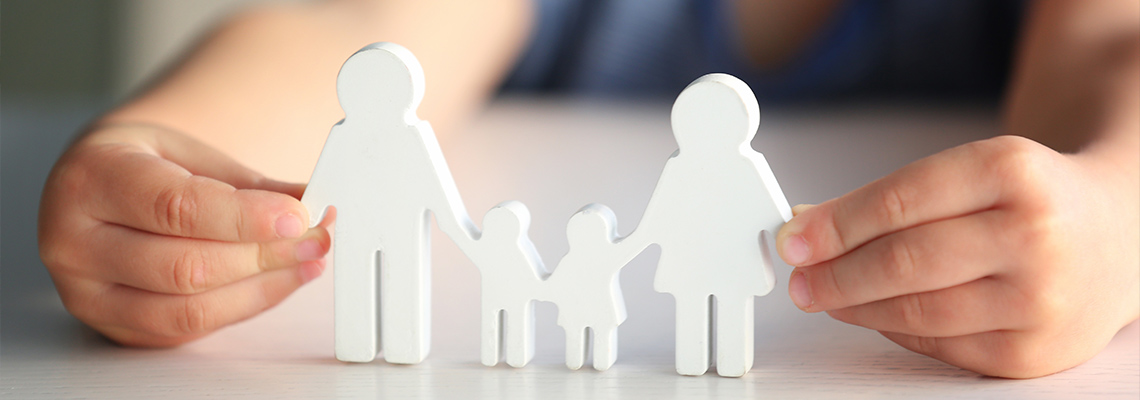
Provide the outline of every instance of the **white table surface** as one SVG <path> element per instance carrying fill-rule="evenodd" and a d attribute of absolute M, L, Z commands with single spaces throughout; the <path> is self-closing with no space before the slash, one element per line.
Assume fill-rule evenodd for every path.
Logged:
<path fill-rule="evenodd" d="M 777 265 L 778 286 L 770 295 L 756 299 L 756 365 L 744 378 L 681 377 L 673 369 L 673 298 L 651 290 L 658 249 L 652 248 L 629 264 L 620 276 L 630 318 L 620 328 L 619 360 L 609 372 L 567 370 L 562 363 L 564 332 L 555 324 L 557 308 L 545 302 L 537 306 L 537 357 L 527 368 L 485 367 L 478 362 L 478 271 L 441 232 L 433 232 L 433 349 L 427 361 L 419 365 L 345 364 L 333 359 L 332 274 L 328 272 L 267 312 L 189 345 L 167 350 L 127 349 L 110 344 L 66 314 L 53 290 L 19 290 L 18 282 L 5 282 L 0 351 L 0 398 L 364 397 L 409 398 L 882 398 L 1140 398 L 1140 327 L 1135 323 L 1122 330 L 1101 354 L 1078 368 L 1030 381 L 987 378 L 904 350 L 874 332 L 798 311 L 787 298 L 786 280 L 791 267 Z M 478 221 L 493 204 L 514 198 L 527 204 L 533 216 L 531 237 L 549 265 L 568 250 L 564 232 L 566 219 L 582 205 L 596 201 L 611 206 L 618 216 L 620 232 L 627 233 L 639 220 L 664 162 L 675 148 L 669 128 L 668 103 L 606 103 L 518 99 L 497 102 L 465 133 L 442 141 L 443 149 L 470 213 Z M 816 109 L 766 109 L 755 147 L 765 154 L 791 203 L 815 203 L 849 191 L 918 158 L 950 146 L 989 136 L 998 131 L 994 114 L 981 108 L 919 108 L 903 106 L 859 106 Z M 309 171 L 320 145 L 305 155 L 307 162 L 285 168 L 290 178 Z M 44 268 L 35 258 L 2 268 Z M 265 152 L 263 147 L 235 150 L 239 156 Z M 282 165 L 280 160 L 251 161 L 255 167 Z"/>

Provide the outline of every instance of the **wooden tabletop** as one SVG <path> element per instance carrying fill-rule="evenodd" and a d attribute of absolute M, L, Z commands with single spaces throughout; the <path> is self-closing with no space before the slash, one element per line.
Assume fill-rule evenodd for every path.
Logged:
<path fill-rule="evenodd" d="M 610 371 L 568 370 L 563 364 L 563 331 L 556 325 L 557 309 L 547 302 L 537 305 L 537 357 L 527 368 L 485 367 L 479 363 L 479 272 L 438 229 L 433 234 L 433 343 L 430 358 L 420 365 L 346 364 L 333 359 L 332 271 L 297 291 L 277 308 L 191 344 L 168 350 L 127 349 L 112 345 L 67 315 L 53 289 L 11 281 L 24 275 L 5 273 L 0 343 L 0 398 L 29 398 L 344 397 L 437 398 L 877 398 L 1140 398 L 1140 327 L 1135 323 L 1122 330 L 1099 356 L 1079 367 L 1044 378 L 1021 380 L 987 378 L 902 349 L 874 332 L 795 309 L 787 295 L 786 280 L 792 268 L 778 262 L 776 290 L 756 300 L 755 368 L 742 378 L 678 376 L 673 367 L 673 299 L 651 289 L 658 249 L 652 248 L 628 265 L 620 276 L 630 318 L 620 328 L 619 359 Z M 531 237 L 549 266 L 566 253 L 565 223 L 572 213 L 589 202 L 605 203 L 617 213 L 620 233 L 628 233 L 639 221 L 664 162 L 676 147 L 669 129 L 669 104 L 529 99 L 506 99 L 493 104 L 467 131 L 441 137 L 441 145 L 471 215 L 478 221 L 489 208 L 504 200 L 521 200 L 532 213 Z M 948 147 L 996 134 L 996 114 L 981 107 L 924 108 L 891 104 L 820 108 L 765 108 L 755 148 L 765 155 L 791 203 L 816 203 L 852 190 L 907 163 Z M 237 147 L 227 150 L 247 163 L 285 179 L 306 180 L 323 136 L 310 143 L 273 143 L 289 151 L 268 153 L 263 147 Z M 4 270 L 42 268 L 33 250 L 5 246 Z"/>

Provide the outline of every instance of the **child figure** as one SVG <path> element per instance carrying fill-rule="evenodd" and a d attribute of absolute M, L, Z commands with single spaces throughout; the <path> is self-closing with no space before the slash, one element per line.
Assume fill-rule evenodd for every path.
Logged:
<path fill-rule="evenodd" d="M 568 253 L 559 263 L 546 285 L 549 299 L 557 304 L 559 310 L 558 323 L 566 332 L 566 366 L 577 371 L 584 363 L 588 346 L 587 327 L 594 332 L 594 354 L 593 365 L 596 370 L 603 371 L 613 365 L 617 356 L 617 328 L 627 317 L 618 277 L 619 270 L 643 250 L 648 244 L 638 245 L 617 237 L 615 215 L 608 207 L 598 204 L 589 204 L 573 215 L 568 223 L 567 232 L 570 248 Z"/>
<path fill-rule="evenodd" d="M 527 234 L 530 223 L 530 215 L 525 205 L 517 201 L 509 201 L 500 204 L 488 211 L 484 217 L 482 234 L 474 241 L 456 240 L 461 249 L 480 270 L 481 282 L 481 344 L 482 364 L 489 366 L 499 364 L 502 344 L 506 343 L 506 362 L 513 367 L 524 367 L 534 356 L 534 300 L 537 296 L 540 283 L 549 275 Z"/>

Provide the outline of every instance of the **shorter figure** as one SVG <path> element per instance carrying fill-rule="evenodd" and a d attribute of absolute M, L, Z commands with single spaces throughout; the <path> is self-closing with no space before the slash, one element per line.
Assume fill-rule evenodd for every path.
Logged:
<path fill-rule="evenodd" d="M 555 271 L 547 282 L 546 299 L 554 302 L 559 308 L 558 324 L 566 331 L 566 365 L 575 371 L 585 363 L 589 337 L 587 329 L 593 330 L 594 344 L 593 367 L 601 372 L 613 365 L 617 356 L 617 329 L 627 316 L 619 282 L 619 272 L 627 263 L 647 247 L 647 243 L 639 244 L 625 241 L 617 236 L 615 215 L 608 207 L 598 204 L 591 204 L 584 207 L 572 216 L 568 223 L 567 234 L 571 250 L 559 263 Z"/>
<path fill-rule="evenodd" d="M 488 211 L 484 217 L 482 234 L 475 240 L 455 240 L 461 249 L 474 263 L 480 271 L 481 281 L 481 342 L 482 364 L 489 366 L 497 365 L 505 347 L 506 363 L 516 368 L 525 366 L 534 357 L 534 301 L 537 297 L 541 282 L 549 275 L 527 234 L 530 223 L 530 215 L 525 205 L 517 201 L 509 201 L 500 204 Z"/>

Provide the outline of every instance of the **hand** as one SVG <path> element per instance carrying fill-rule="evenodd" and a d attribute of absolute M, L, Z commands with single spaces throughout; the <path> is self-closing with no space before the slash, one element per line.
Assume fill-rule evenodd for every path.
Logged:
<path fill-rule="evenodd" d="M 1046 375 L 1078 365 L 1101 351 L 1117 331 L 1140 316 L 1140 217 L 1137 208 L 1135 170 L 1132 177 L 1090 155 L 1063 155 L 1027 139 L 1008 136 L 963 145 L 918 161 L 849 194 L 812 207 L 797 206 L 797 214 L 778 234 L 777 245 L 783 260 L 796 267 L 789 280 L 789 293 L 796 305 L 807 312 L 825 311 L 835 319 L 876 330 L 907 349 L 986 375 L 1023 378 Z"/>
<path fill-rule="evenodd" d="M 273 181 L 247 169 L 220 152 L 183 135 L 148 125 L 113 125 L 96 130 L 73 145 L 58 161 L 47 181 L 40 210 L 39 241 L 41 256 L 69 313 L 120 344 L 138 346 L 173 346 L 199 338 L 224 326 L 251 317 L 279 303 L 302 284 L 320 275 L 325 267 L 323 257 L 331 245 L 327 225 L 307 230 L 308 213 L 298 200 L 305 186 Z"/>

